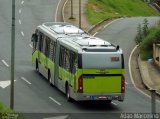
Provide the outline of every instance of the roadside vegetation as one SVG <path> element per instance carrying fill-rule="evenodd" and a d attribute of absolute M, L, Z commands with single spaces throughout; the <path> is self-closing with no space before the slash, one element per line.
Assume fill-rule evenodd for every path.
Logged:
<path fill-rule="evenodd" d="M 0 113 L 8 112 L 12 112 L 12 111 L 1 103 L 0 104 Z"/>
<path fill-rule="evenodd" d="M 0 104 L 0 119 L 24 119 L 24 118 L 20 116 L 12 110 L 8 108 L 8 107 L 1 103 Z"/>
<path fill-rule="evenodd" d="M 88 2 L 86 10 L 86 14 L 90 23 L 93 24 L 95 24 L 101 21 L 110 18 L 117 17 L 121 17 L 128 16 L 126 17 L 133 16 L 156 16 L 160 14 L 154 10 L 150 7 L 149 7 L 147 3 L 146 3 L 141 0 L 88 0 Z"/>
<path fill-rule="evenodd" d="M 138 45 L 139 45 L 140 51 L 140 55 L 142 60 L 146 60 L 154 58 L 153 57 L 153 43 L 156 42 L 160 42 L 160 21 L 156 24 L 158 25 L 153 26 L 155 27 L 148 28 L 148 23 L 147 19 L 144 19 L 143 25 L 141 25 L 139 24 L 137 31 L 138 32 L 136 37 L 135 40 Z"/>

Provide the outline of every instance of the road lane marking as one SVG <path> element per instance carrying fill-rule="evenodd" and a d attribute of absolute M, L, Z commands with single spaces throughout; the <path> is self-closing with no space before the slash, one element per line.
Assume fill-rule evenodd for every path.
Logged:
<path fill-rule="evenodd" d="M 24 4 L 24 1 L 21 1 L 21 4 Z"/>
<path fill-rule="evenodd" d="M 44 118 L 42 119 L 67 119 L 68 115 L 63 115 L 65 116 L 57 116 Z"/>
<path fill-rule="evenodd" d="M 19 18 L 19 24 L 21 24 L 21 20 Z"/>
<path fill-rule="evenodd" d="M 99 33 L 97 32 L 96 32 L 92 35 L 94 36 Z"/>
<path fill-rule="evenodd" d="M 21 30 L 21 35 L 24 36 L 23 30 L 22 32 Z"/>
<path fill-rule="evenodd" d="M 64 14 L 64 10 L 66 6 L 66 5 L 69 0 L 66 0 L 66 1 L 63 6 L 62 10 L 62 14 L 63 20 L 65 23 L 65 19 L 63 18 L 65 18 Z"/>
<path fill-rule="evenodd" d="M 21 14 L 21 9 L 19 9 L 19 14 Z"/>
<path fill-rule="evenodd" d="M 9 80 L 5 81 L 0 81 L 0 87 L 4 89 L 4 88 L 8 87 L 11 83 L 11 81 Z M 15 79 L 14 82 L 16 81 Z"/>
<path fill-rule="evenodd" d="M 119 104 L 117 104 L 113 102 L 111 102 L 112 104 L 117 106 Z"/>
<path fill-rule="evenodd" d="M 31 81 L 30 83 L 26 78 L 22 77 L 20 78 L 23 80 L 30 85 L 31 85 Z"/>
<path fill-rule="evenodd" d="M 61 1 L 62 0 L 59 0 L 59 2 L 56 9 L 55 20 L 56 23 L 57 21 L 58 9 L 60 5 Z"/>
<path fill-rule="evenodd" d="M 5 60 L 1 60 L 6 67 L 10 67 L 9 66 Z"/>
<path fill-rule="evenodd" d="M 61 105 L 61 103 L 60 103 L 53 98 L 51 97 L 48 98 L 50 99 L 54 102 L 59 105 Z"/>
<path fill-rule="evenodd" d="M 104 28 L 108 27 L 110 25 L 114 22 L 118 21 L 122 19 L 125 19 L 123 18 L 118 18 L 120 19 L 116 19 L 105 25 Z"/>
<path fill-rule="evenodd" d="M 33 48 L 32 44 L 29 44 L 30 47 Z"/>

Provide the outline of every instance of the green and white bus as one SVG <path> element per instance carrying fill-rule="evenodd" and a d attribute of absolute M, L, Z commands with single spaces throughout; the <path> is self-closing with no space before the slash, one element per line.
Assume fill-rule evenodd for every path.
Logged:
<path fill-rule="evenodd" d="M 36 70 L 46 77 L 49 81 L 50 84 L 52 84 L 60 90 L 65 93 L 68 101 L 72 99 L 77 101 L 98 100 L 105 100 L 109 102 L 113 100 L 123 101 L 125 94 L 125 74 L 123 53 L 119 46 L 115 46 L 110 43 L 99 38 L 93 37 L 86 34 L 81 30 L 81 35 L 75 33 L 71 36 L 67 34 L 65 37 L 61 37 L 55 38 L 54 30 L 50 32 L 47 28 L 42 29 L 41 26 L 38 26 L 35 33 L 32 38 L 34 48 L 33 46 L 32 62 L 35 66 Z"/>

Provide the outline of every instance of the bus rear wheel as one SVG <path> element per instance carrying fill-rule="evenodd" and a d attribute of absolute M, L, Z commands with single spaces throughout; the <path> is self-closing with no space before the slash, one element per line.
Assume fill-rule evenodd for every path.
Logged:
<path fill-rule="evenodd" d="M 50 70 L 48 70 L 48 80 L 50 85 L 52 86 L 52 82 Z"/>
<path fill-rule="evenodd" d="M 70 96 L 70 90 L 68 85 L 66 85 L 66 97 L 68 102 L 72 102 L 72 100 Z"/>
<path fill-rule="evenodd" d="M 39 68 L 38 61 L 36 58 L 36 71 L 39 72 Z"/>

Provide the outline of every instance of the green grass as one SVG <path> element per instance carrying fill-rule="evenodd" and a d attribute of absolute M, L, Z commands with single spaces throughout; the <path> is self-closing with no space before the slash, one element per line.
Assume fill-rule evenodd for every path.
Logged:
<path fill-rule="evenodd" d="M 0 104 L 0 112 L 3 113 L 8 112 L 9 113 L 14 112 L 1 103 Z"/>
<path fill-rule="evenodd" d="M 13 115 L 14 116 L 18 115 L 16 116 L 18 116 L 17 119 L 24 119 L 24 118 L 16 113 L 12 110 L 6 106 L 4 104 L 0 103 L 0 119 L 2 118 L 3 119 L 7 119 Z"/>
<path fill-rule="evenodd" d="M 160 14 L 148 6 L 149 5 L 145 3 L 140 0 L 88 0 L 88 2 L 86 10 L 86 14 L 90 23 L 93 24 L 95 24 L 105 19 L 114 17 L 131 16 L 156 16 L 160 15 Z"/>

